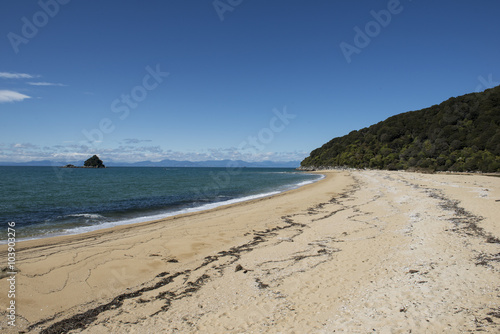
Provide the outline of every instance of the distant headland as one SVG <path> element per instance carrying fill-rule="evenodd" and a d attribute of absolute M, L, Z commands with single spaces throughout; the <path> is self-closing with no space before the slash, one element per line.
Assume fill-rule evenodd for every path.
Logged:
<path fill-rule="evenodd" d="M 84 162 L 84 166 L 76 166 L 72 164 L 70 164 L 60 167 L 63 168 L 106 168 L 102 161 L 97 155 L 93 155 L 92 157 L 88 159 Z"/>

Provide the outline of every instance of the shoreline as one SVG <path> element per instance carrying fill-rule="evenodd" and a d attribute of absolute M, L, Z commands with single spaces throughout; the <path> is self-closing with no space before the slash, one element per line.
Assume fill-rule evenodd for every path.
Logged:
<path fill-rule="evenodd" d="M 316 180 L 308 181 L 302 181 L 296 184 L 283 185 L 283 189 L 239 197 L 219 202 L 214 202 L 194 207 L 188 207 L 156 214 L 124 219 L 115 221 L 106 222 L 89 226 L 80 226 L 59 232 L 53 232 L 46 234 L 42 234 L 17 240 L 18 244 L 30 241 L 48 239 L 58 237 L 74 236 L 117 227 L 122 226 L 140 224 L 167 219 L 168 218 L 190 213 L 207 211 L 229 205 L 257 200 L 262 198 L 266 198 L 297 189 L 304 186 L 321 181 L 325 176 L 321 173 L 310 172 L 305 174 L 314 174 L 323 176 Z M 6 245 L 7 241 L 2 240 L 0 243 L 0 253 L 1 251 L 1 246 Z"/>
<path fill-rule="evenodd" d="M 271 196 L 227 205 L 208 210 L 182 214 L 164 219 L 128 225 L 123 225 L 82 234 L 24 241 L 16 245 L 16 264 L 19 270 L 17 275 L 19 315 L 23 319 L 21 327 L 26 327 L 43 320 L 64 317 L 81 312 L 91 305 L 105 303 L 124 291 L 146 284 L 165 271 L 162 267 L 166 264 L 170 269 L 185 268 L 203 264 L 203 259 L 223 247 L 229 247 L 248 242 L 247 233 L 254 229 L 263 229 L 270 224 L 274 226 L 276 222 L 267 220 L 268 214 L 262 211 L 263 203 L 268 207 L 275 207 L 276 203 L 286 208 L 276 209 L 280 214 L 272 216 L 276 220 L 290 211 L 288 200 L 292 202 L 291 206 L 295 207 L 297 198 L 302 198 L 304 193 L 314 195 L 316 187 L 324 187 L 325 181 L 335 178 L 331 175 L 317 182 Z M 6 256 L 7 245 L 0 245 L 0 256 Z M 248 211 L 259 221 L 249 224 Z M 135 254 L 131 260 L 124 248 Z M 0 328 L 8 329 L 2 317 Z M 4 288 L 5 280 L 0 280 L 0 291 Z M 207 240 L 206 235 L 216 235 L 213 240 Z M 0 295 L 0 301 L 3 305 L 6 296 Z M 38 303 L 43 303 L 45 307 L 39 307 Z M 145 243 L 150 245 L 145 249 Z"/>
<path fill-rule="evenodd" d="M 44 333 L 73 332 L 93 333 L 134 331 L 146 327 L 156 332 L 279 332 L 388 331 L 466 331 L 480 329 L 486 332 L 496 332 L 500 326 L 500 306 L 498 282 L 500 270 L 500 230 L 494 205 L 500 197 L 500 179 L 481 176 L 435 175 L 379 171 L 321 171 L 327 176 L 323 180 L 273 196 L 150 222 L 124 226 L 78 235 L 23 242 L 16 254 L 20 271 L 17 278 L 19 330 Z M 1 280 L 0 289 L 6 290 L 6 281 Z M 2 320 L 1 329 L 8 329 Z"/>

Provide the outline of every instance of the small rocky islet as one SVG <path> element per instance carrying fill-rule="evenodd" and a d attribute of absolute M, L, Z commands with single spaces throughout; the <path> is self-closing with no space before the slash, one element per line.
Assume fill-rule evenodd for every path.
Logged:
<path fill-rule="evenodd" d="M 106 168 L 106 167 L 103 162 L 97 155 L 94 155 L 88 159 L 84 162 L 84 166 L 76 166 L 72 164 L 70 164 L 60 167 L 63 168 Z"/>

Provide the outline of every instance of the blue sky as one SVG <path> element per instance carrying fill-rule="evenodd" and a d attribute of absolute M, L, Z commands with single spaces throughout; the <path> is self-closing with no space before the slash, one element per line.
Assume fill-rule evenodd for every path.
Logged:
<path fill-rule="evenodd" d="M 450 97 L 484 89 L 500 84 L 500 19 L 500 2 L 451 0 L 438 1 L 408 0 L 373 1 L 237 0 L 106 1 L 54 0 L 29 1 L 8 0 L 0 2 L 0 161 L 60 160 L 83 159 L 96 152 L 105 161 L 240 159 L 251 161 L 272 160 L 301 160 L 311 151 L 333 138 L 381 121 L 392 115 L 437 104 Z"/>

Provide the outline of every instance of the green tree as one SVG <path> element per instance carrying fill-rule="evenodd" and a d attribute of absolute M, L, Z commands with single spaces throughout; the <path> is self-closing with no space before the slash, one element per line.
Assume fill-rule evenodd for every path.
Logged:
<path fill-rule="evenodd" d="M 478 93 L 474 93 L 449 99 L 440 104 L 421 110 L 408 112 L 393 116 L 383 121 L 358 131 L 352 131 L 346 136 L 334 138 L 321 147 L 312 151 L 310 156 L 302 161 L 301 166 L 334 166 L 367 167 L 379 169 L 387 168 L 394 169 L 416 167 L 439 170 L 500 172 L 500 86 Z"/>

